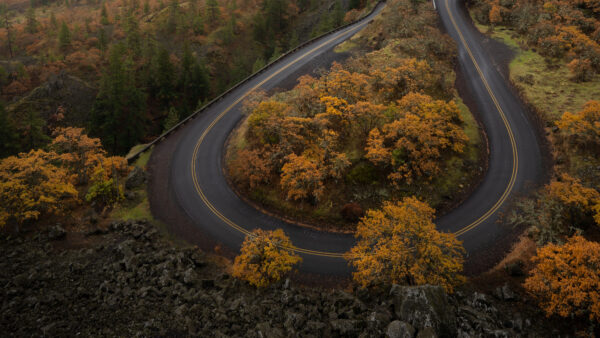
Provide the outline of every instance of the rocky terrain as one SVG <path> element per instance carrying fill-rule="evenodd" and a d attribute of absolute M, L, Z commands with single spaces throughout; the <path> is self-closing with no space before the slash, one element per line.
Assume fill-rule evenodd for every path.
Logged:
<path fill-rule="evenodd" d="M 16 237 L 2 234 L 0 240 L 0 254 L 4 258 L 0 264 L 1 306 L 0 333 L 12 336 L 39 336 L 76 335 L 89 336 L 176 335 L 270 337 L 307 336 L 387 336 L 391 337 L 480 336 L 504 337 L 525 336 L 549 336 L 530 320 L 512 311 L 501 311 L 499 307 L 516 299 L 517 295 L 507 287 L 497 289 L 495 297 L 474 292 L 459 291 L 450 296 L 437 286 L 408 287 L 396 286 L 376 294 L 360 290 L 353 294 L 341 290 L 308 288 L 294 285 L 288 280 L 263 290 L 257 290 L 229 276 L 225 267 L 196 248 L 176 246 L 164 238 L 153 226 L 143 222 L 114 222 L 106 230 L 98 228 L 85 232 L 67 232 L 58 225 L 46 231 Z"/>

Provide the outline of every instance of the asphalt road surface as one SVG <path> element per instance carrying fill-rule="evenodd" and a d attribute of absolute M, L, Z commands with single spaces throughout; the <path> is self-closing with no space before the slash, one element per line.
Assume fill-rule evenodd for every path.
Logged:
<path fill-rule="evenodd" d="M 233 250 L 238 250 L 246 234 L 254 228 L 273 229 L 282 228 L 290 238 L 303 258 L 300 270 L 305 272 L 334 275 L 346 275 L 351 271 L 342 257 L 353 245 L 355 240 L 351 235 L 322 232 L 301 227 L 262 213 L 239 198 L 229 186 L 223 172 L 222 164 L 225 144 L 228 136 L 242 117 L 240 109 L 242 100 L 254 89 L 268 90 L 289 79 L 299 68 L 316 60 L 325 52 L 330 50 L 362 29 L 384 8 L 381 4 L 374 13 L 360 22 L 313 43 L 290 55 L 276 65 L 237 89 L 187 124 L 183 129 L 170 163 L 169 193 L 200 231 Z M 505 201 L 539 177 L 542 170 L 542 162 L 539 142 L 525 110 L 475 38 L 476 31 L 458 6 L 458 0 L 437 0 L 436 5 L 444 25 L 459 46 L 460 64 L 479 111 L 489 139 L 491 155 L 489 169 L 480 186 L 464 203 L 437 221 L 440 230 L 456 232 L 470 254 L 492 244 L 507 229 L 496 223 L 498 215 Z"/>

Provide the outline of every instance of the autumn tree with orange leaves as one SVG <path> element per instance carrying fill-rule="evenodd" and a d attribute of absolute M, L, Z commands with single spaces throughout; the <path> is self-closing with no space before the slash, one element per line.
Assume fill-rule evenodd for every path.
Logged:
<path fill-rule="evenodd" d="M 303 260 L 291 250 L 292 244 L 290 240 L 281 229 L 270 231 L 258 229 L 247 235 L 242 245 L 241 252 L 235 259 L 233 267 L 233 276 L 247 281 L 251 284 L 257 287 L 264 287 L 269 285 L 274 282 L 278 281 L 291 271 L 294 265 L 299 263 Z"/>
<path fill-rule="evenodd" d="M 354 281 L 362 287 L 367 287 L 380 284 L 388 285 L 393 284 L 421 285 L 426 284 L 441 285 L 449 292 L 464 281 L 464 277 L 460 275 L 463 267 L 463 259 L 464 250 L 461 244 L 453 234 L 443 233 L 437 231 L 433 222 L 434 210 L 425 203 L 411 197 L 396 203 L 385 202 L 381 210 L 369 210 L 364 218 L 359 223 L 356 234 L 357 243 L 346 256 L 349 262 L 356 270 L 353 274 Z"/>
<path fill-rule="evenodd" d="M 366 158 L 377 165 L 391 167 L 391 172 L 388 177 L 395 184 L 410 183 L 417 178 L 424 177 L 431 179 L 441 171 L 440 163 L 444 152 L 461 153 L 468 139 L 463 130 L 454 121 L 461 121 L 458 108 L 454 102 L 434 101 L 431 97 L 421 94 L 412 93 L 405 96 L 399 101 L 394 113 L 396 117 L 393 121 L 384 125 L 379 129 L 374 129 L 370 132 L 366 152 Z"/>
<path fill-rule="evenodd" d="M 78 193 L 73 184 L 74 179 L 67 169 L 60 166 L 60 158 L 56 153 L 39 150 L 33 150 L 28 153 L 23 153 L 3 159 L 0 163 L 0 213 L 0 227 L 5 226 L 10 221 L 16 222 L 17 230 L 27 221 L 36 219 L 43 214 L 50 214 L 59 215 L 64 213 L 70 205 L 77 201 Z"/>
<path fill-rule="evenodd" d="M 516 203 L 517 208 L 509 215 L 508 221 L 514 225 L 523 225 L 529 227 L 529 233 L 540 246 L 550 243 L 563 243 L 567 237 L 583 230 L 594 223 L 600 221 L 600 193 L 594 189 L 584 186 L 581 181 L 566 174 L 562 174 L 557 180 L 553 180 L 536 194 L 535 198 L 521 200 Z"/>
<path fill-rule="evenodd" d="M 562 245 L 550 244 L 537 250 L 537 254 L 532 260 L 535 264 L 530 277 L 524 282 L 524 287 L 538 299 L 542 308 L 548 316 L 557 315 L 562 317 L 579 316 L 586 316 L 591 320 L 600 321 L 600 260 L 600 244 L 586 240 L 580 236 L 574 236 Z"/>
<path fill-rule="evenodd" d="M 573 144 L 584 149 L 594 148 L 597 152 L 600 148 L 600 102 L 592 100 L 586 103 L 581 111 L 575 113 L 565 112 L 561 118 L 556 124 L 565 137 Z"/>

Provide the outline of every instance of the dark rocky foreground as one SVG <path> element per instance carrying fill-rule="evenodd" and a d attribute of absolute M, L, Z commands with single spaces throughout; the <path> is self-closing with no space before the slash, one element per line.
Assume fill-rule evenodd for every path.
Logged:
<path fill-rule="evenodd" d="M 107 231 L 98 229 L 85 233 L 66 233 L 59 227 L 31 236 L 10 237 L 2 233 L 0 241 L 0 284 L 1 308 L 0 331 L 2 336 L 50 336 L 77 335 L 88 336 L 177 335 L 267 337 L 310 336 L 388 336 L 392 337 L 479 336 L 503 337 L 526 336 L 548 336 L 519 314 L 500 311 L 496 305 L 509 302 L 517 296 L 509 288 L 499 289 L 495 297 L 473 292 L 459 292 L 449 297 L 442 288 L 433 286 L 413 287 L 394 286 L 389 290 L 376 295 L 361 291 L 354 295 L 341 291 L 290 286 L 289 280 L 263 290 L 257 290 L 223 272 L 224 268 L 196 248 L 179 248 L 163 238 L 153 226 L 143 223 L 112 223 Z"/>

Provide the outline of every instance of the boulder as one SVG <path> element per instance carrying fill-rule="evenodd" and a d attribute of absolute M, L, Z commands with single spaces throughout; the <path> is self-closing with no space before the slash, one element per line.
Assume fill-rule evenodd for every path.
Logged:
<path fill-rule="evenodd" d="M 330 324 L 333 330 L 338 332 L 340 335 L 345 336 L 351 335 L 357 331 L 357 321 L 348 319 L 336 319 L 330 321 Z"/>
<path fill-rule="evenodd" d="M 454 307 L 449 304 L 447 295 L 442 287 L 427 285 L 411 287 L 395 285 L 391 288 L 390 293 L 394 306 L 394 311 L 397 318 L 410 324 L 419 331 L 421 331 L 430 326 L 438 336 L 447 337 L 452 337 L 456 336 L 456 328 L 457 324 L 456 315 Z"/>
<path fill-rule="evenodd" d="M 524 262 L 521 260 L 516 260 L 506 264 L 505 267 L 506 272 L 511 276 L 518 277 L 523 276 L 525 275 L 524 270 Z"/>
<path fill-rule="evenodd" d="M 410 338 L 414 337 L 415 329 L 409 324 L 403 321 L 395 320 L 390 323 L 386 329 L 386 333 L 387 337 L 392 338 Z"/>
<path fill-rule="evenodd" d="M 66 237 L 66 232 L 59 223 L 53 227 L 50 228 L 48 232 L 48 238 L 51 240 L 58 240 L 62 239 Z"/>
<path fill-rule="evenodd" d="M 497 298 L 501 300 L 512 301 L 517 300 L 517 296 L 515 292 L 511 290 L 511 289 L 506 283 L 501 287 L 499 287 L 495 289 L 494 294 Z"/>
<path fill-rule="evenodd" d="M 146 174 L 144 170 L 138 167 L 135 167 L 131 173 L 127 176 L 125 184 L 126 189 L 132 189 L 136 188 L 140 186 L 145 182 L 146 178 Z"/>

